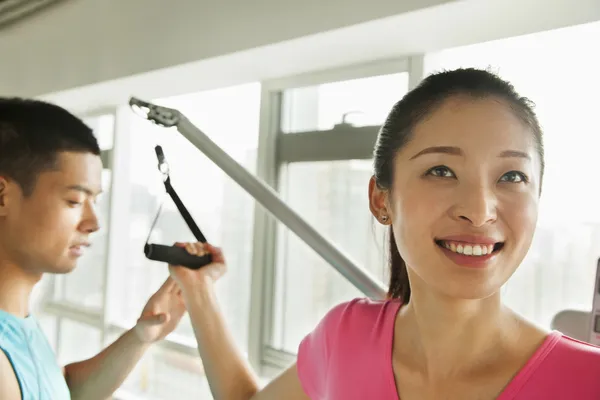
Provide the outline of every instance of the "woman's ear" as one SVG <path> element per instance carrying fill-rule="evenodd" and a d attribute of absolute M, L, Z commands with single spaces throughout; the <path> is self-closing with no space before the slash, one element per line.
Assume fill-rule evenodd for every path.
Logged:
<path fill-rule="evenodd" d="M 389 225 L 392 219 L 389 204 L 389 191 L 379 188 L 377 184 L 374 176 L 372 176 L 369 182 L 369 206 L 372 214 L 378 221 L 384 225 Z"/>

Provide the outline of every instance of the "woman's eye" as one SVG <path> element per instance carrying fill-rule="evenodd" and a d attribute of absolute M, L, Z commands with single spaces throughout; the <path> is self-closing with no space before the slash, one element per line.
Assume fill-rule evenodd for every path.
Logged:
<path fill-rule="evenodd" d="M 69 200 L 66 202 L 71 206 L 76 207 L 74 206 L 79 206 L 83 203 L 77 201 Z"/>
<path fill-rule="evenodd" d="M 510 171 L 502 176 L 500 179 L 501 182 L 514 183 L 525 183 L 529 182 L 527 177 L 524 173 L 517 171 Z"/>
<path fill-rule="evenodd" d="M 432 168 L 428 171 L 426 175 L 429 175 L 437 177 L 450 178 L 455 177 L 454 173 L 447 167 L 443 166 L 437 166 Z"/>

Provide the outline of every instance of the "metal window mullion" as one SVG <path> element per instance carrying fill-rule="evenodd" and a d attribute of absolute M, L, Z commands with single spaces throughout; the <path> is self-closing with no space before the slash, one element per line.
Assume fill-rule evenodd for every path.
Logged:
<path fill-rule="evenodd" d="M 63 319 L 60 315 L 54 314 L 50 314 L 56 317 L 56 325 L 55 346 L 55 351 L 56 355 L 60 355 L 61 353 L 61 341 L 62 323 Z"/>
<path fill-rule="evenodd" d="M 197 347 L 184 343 L 180 341 L 170 339 L 168 335 L 166 338 L 156 343 L 155 342 L 155 346 L 164 349 L 193 357 L 198 357 L 199 355 Z M 109 335 L 115 334 L 120 336 L 124 334 L 128 329 L 124 327 L 113 324 L 108 324 L 106 328 Z"/>
<path fill-rule="evenodd" d="M 115 178 L 114 161 L 118 121 L 117 109 L 113 109 L 109 114 L 113 116 L 112 136 L 113 148 L 101 152 L 103 167 L 111 171 L 110 188 L 103 188 L 110 193 L 109 203 L 107 208 L 108 212 L 107 219 L 106 233 L 107 239 L 104 250 L 105 250 L 104 262 L 102 266 L 103 270 L 102 279 L 102 302 L 101 311 L 102 325 L 100 335 L 100 348 L 104 347 L 107 334 L 106 330 L 107 322 L 106 318 L 107 312 L 107 300 L 110 287 L 109 286 L 110 252 L 111 250 L 110 240 L 112 235 L 117 231 L 115 222 L 112 217 L 113 204 L 115 203 L 114 178 Z"/>
<path fill-rule="evenodd" d="M 313 162 L 347 160 L 372 159 L 374 146 L 380 127 L 376 126 L 355 127 L 350 125 L 340 125 L 332 130 L 326 131 L 317 131 L 288 134 L 280 134 L 277 143 L 277 157 L 278 163 Z"/>
<path fill-rule="evenodd" d="M 426 71 L 425 60 L 425 54 L 416 54 L 418 55 L 411 56 L 408 61 L 409 71 L 408 69 L 409 77 L 409 84 L 408 89 L 411 90 L 417 87 L 420 82 L 425 78 Z"/>
<path fill-rule="evenodd" d="M 275 271 L 274 260 L 276 236 L 276 221 L 257 201 L 254 208 L 253 241 L 251 293 L 249 324 L 248 351 L 249 360 L 255 369 L 261 371 L 263 363 L 263 346 L 270 336 L 272 309 L 273 278 Z M 277 138 L 276 134 L 279 126 L 280 116 L 281 95 L 270 91 L 262 85 L 261 93 L 260 120 L 256 175 L 268 185 L 276 188 L 277 180 L 275 155 L 276 142 Z"/>
<path fill-rule="evenodd" d="M 264 353 L 264 357 L 263 362 L 269 365 L 281 368 L 283 366 L 288 366 L 296 361 L 296 355 L 288 352 L 273 348 L 273 347 L 266 345 L 263 349 Z"/>
<path fill-rule="evenodd" d="M 92 309 L 62 302 L 50 302 L 44 306 L 43 311 L 48 314 L 64 319 L 68 319 L 101 330 L 103 329 L 102 312 L 99 310 Z"/>
<path fill-rule="evenodd" d="M 102 150 L 100 154 L 101 159 L 102 163 L 104 169 L 108 169 L 112 170 L 111 166 L 112 164 L 112 160 L 113 154 L 112 156 L 113 150 L 111 149 L 107 150 Z M 114 128 L 113 130 L 113 135 L 114 133 Z"/>
<path fill-rule="evenodd" d="M 112 271 L 123 266 L 117 265 L 122 262 L 122 248 L 128 241 L 128 231 L 121 229 L 121 224 L 127 220 L 129 209 L 129 198 L 127 194 L 129 189 L 131 140 L 130 129 L 130 111 L 128 107 L 121 107 L 114 111 L 113 146 L 110 163 L 112 171 L 108 223 L 108 235 L 104 275 L 102 317 L 103 327 L 109 326 L 112 301 L 110 294 L 116 278 Z M 109 333 L 106 328 L 102 332 L 102 346 L 106 344 Z"/>

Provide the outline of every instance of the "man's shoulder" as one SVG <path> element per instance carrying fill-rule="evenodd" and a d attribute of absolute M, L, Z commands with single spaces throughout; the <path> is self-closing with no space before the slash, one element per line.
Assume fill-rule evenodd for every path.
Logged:
<path fill-rule="evenodd" d="M 0 312 L 0 348 L 4 348 L 5 352 L 9 349 L 7 348 L 18 347 L 27 343 L 27 339 L 25 334 L 24 329 L 19 322 L 14 318 L 6 317 L 5 313 Z"/>
<path fill-rule="evenodd" d="M 33 358 L 43 365 L 47 363 L 51 363 L 55 362 L 55 354 L 45 334 L 42 330 L 37 321 L 32 315 L 26 318 L 0 318 L 0 348 L 10 358 L 18 373 L 22 366 L 27 371 L 32 368 L 35 369 Z"/>
<path fill-rule="evenodd" d="M 67 398 L 59 393 L 69 392 L 61 370 L 57 363 L 54 352 L 36 319 L 32 316 L 25 318 L 17 318 L 9 316 L 0 320 L 0 399 L 20 399 L 19 393 L 24 393 L 24 398 L 29 398 L 28 395 L 33 393 L 36 397 L 41 393 L 45 393 L 47 398 Z M 12 384 L 12 392 L 7 392 L 3 385 L 10 388 Z"/>

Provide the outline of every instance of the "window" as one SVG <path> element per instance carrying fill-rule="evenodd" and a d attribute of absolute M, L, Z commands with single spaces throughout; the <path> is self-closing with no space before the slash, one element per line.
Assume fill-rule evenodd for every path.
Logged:
<path fill-rule="evenodd" d="M 600 22 L 587 25 L 442 51 L 433 57 L 429 70 L 452 69 L 458 67 L 472 67 L 489 68 L 514 84 L 518 92 L 534 101 L 545 137 L 546 167 L 537 233 L 527 258 L 504 289 L 504 300 L 519 312 L 543 326 L 549 327 L 552 318 L 559 311 L 569 308 L 589 310 L 592 299 L 596 263 L 600 253 L 600 189 L 593 164 L 600 146 L 598 114 L 600 106 L 597 95 L 600 91 L 600 61 L 595 50 L 600 32 Z"/>
<path fill-rule="evenodd" d="M 281 129 L 286 133 L 295 133 L 305 131 L 321 131 L 333 129 L 335 125 L 345 121 L 355 126 L 376 126 L 382 123 L 393 106 L 407 90 L 408 84 L 408 73 L 396 73 L 365 78 L 334 82 L 311 86 L 290 89 L 283 91 L 283 99 Z"/>
<path fill-rule="evenodd" d="M 383 227 L 373 219 L 369 209 L 367 190 L 372 171 L 371 160 L 344 160 L 329 162 L 295 163 L 288 166 L 283 174 L 281 191 L 286 202 L 322 234 L 350 256 L 360 266 L 382 281 L 386 280 Z M 272 346 L 295 354 L 301 340 L 335 304 L 364 295 L 288 229 L 281 227 L 278 240 L 278 295 L 275 301 L 279 304 L 275 325 L 280 328 L 274 332 Z"/>
<path fill-rule="evenodd" d="M 111 299 L 108 313 L 109 324 L 128 329 L 134 324 L 147 300 L 160 286 L 168 275 L 167 265 L 145 259 L 143 248 L 155 216 L 162 202 L 163 206 L 149 242 L 170 245 L 176 241 L 196 241 L 165 189 L 157 164 L 154 146 L 161 145 L 169 165 L 172 184 L 209 242 L 223 248 L 228 266 L 228 273 L 217 285 L 219 301 L 237 344 L 242 350 L 247 350 L 251 272 L 254 199 L 217 167 L 183 136 L 174 129 L 160 128 L 132 114 L 127 132 L 129 141 L 127 158 L 120 161 L 127 176 L 124 192 L 115 205 L 124 219 L 116 233 L 121 238 L 115 251 L 120 255 L 118 265 L 111 265 L 111 275 L 119 279 L 112 279 L 107 293 Z M 231 156 L 250 171 L 255 171 L 260 99 L 260 84 L 249 84 L 241 86 L 153 101 L 157 104 L 177 108 Z M 187 315 L 175 332 L 166 339 L 193 350 L 193 356 L 184 356 L 161 350 L 149 354 L 128 383 L 128 388 L 134 392 L 162 398 L 177 391 L 178 398 L 201 398 L 205 386 L 202 382 L 194 335 Z M 180 392 L 185 387 L 189 397 Z"/>
<path fill-rule="evenodd" d="M 36 318 L 42 331 L 43 331 L 49 343 L 54 351 L 56 352 L 57 348 L 57 344 L 58 322 L 59 318 L 55 316 L 41 313 L 39 314 L 36 313 Z"/>
<path fill-rule="evenodd" d="M 151 242 L 164 244 L 195 239 L 164 189 L 153 146 L 162 145 L 171 169 L 172 183 L 210 242 L 223 248 L 228 262 L 228 273 L 216 286 L 221 306 L 239 347 L 247 350 L 254 200 L 187 140 L 173 129 L 158 128 L 124 107 L 114 115 L 91 117 L 84 119 L 96 132 L 101 148 L 105 169 L 103 173 L 105 195 L 99 201 L 99 212 L 103 228 L 96 235 L 93 248 L 81 261 L 76 271 L 68 275 L 44 280 L 36 289 L 34 296 L 35 313 L 61 364 L 82 360 L 95 355 L 134 325 L 146 302 L 168 276 L 167 266 L 148 260 L 143 253 L 143 247 L 160 204 L 165 202 L 158 222 L 150 237 Z M 258 136 L 258 128 L 261 86 L 256 83 L 160 100 L 154 102 L 179 109 L 231 156 L 251 172 L 255 170 Z M 177 330 L 147 353 L 117 394 L 117 398 L 166 398 L 176 391 L 182 400 L 210 396 L 210 392 L 196 348 L 196 343 L 189 318 L 185 317 Z M 116 125 L 120 135 L 114 135 Z"/>
<path fill-rule="evenodd" d="M 392 73 L 310 86 L 292 87 L 281 91 L 281 120 L 278 129 L 278 189 L 285 202 L 335 245 L 350 256 L 357 265 L 371 273 L 374 278 L 383 282 L 387 280 L 384 228 L 372 218 L 368 203 L 368 183 L 372 173 L 372 151 L 378 129 L 395 103 L 408 91 L 408 72 L 396 71 Z M 302 338 L 315 327 L 319 320 L 337 303 L 365 296 L 285 226 L 279 226 L 276 235 L 276 257 L 274 293 L 272 308 L 273 320 L 267 345 L 275 349 L 294 354 Z M 298 134 L 307 140 L 300 141 L 288 134 Z M 293 141 L 292 147 L 285 144 Z"/>
<path fill-rule="evenodd" d="M 188 354 L 163 347 L 153 346 L 143 357 L 130 374 L 115 397 L 125 400 L 130 398 L 134 399 L 165 399 L 172 398 L 175 392 L 178 400 L 193 400 L 203 398 L 212 398 L 208 381 L 204 378 L 205 374 L 200 358 L 195 354 Z M 116 336 L 111 338 L 111 342 L 116 340 Z"/>
<path fill-rule="evenodd" d="M 58 345 L 58 353 L 57 357 L 60 365 L 65 365 L 70 363 L 84 360 L 93 357 L 101 351 L 101 330 L 87 325 L 64 318 L 60 318 L 60 333 Z"/>

